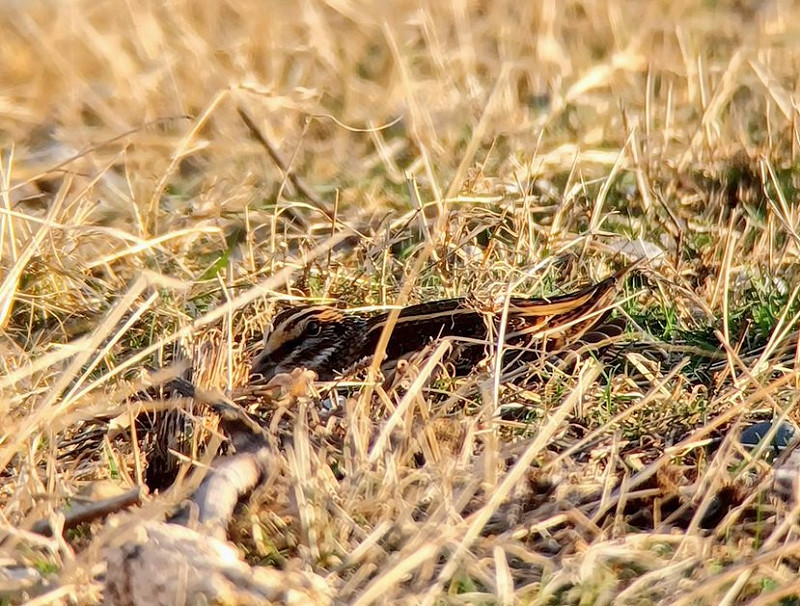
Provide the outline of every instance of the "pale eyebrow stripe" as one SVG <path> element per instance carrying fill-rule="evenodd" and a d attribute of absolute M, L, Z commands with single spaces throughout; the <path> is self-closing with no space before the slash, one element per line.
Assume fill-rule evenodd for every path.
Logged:
<path fill-rule="evenodd" d="M 307 315 L 314 312 L 314 308 L 309 308 L 296 311 L 298 312 L 292 314 L 271 330 L 265 336 L 264 345 L 258 357 L 262 358 L 270 355 L 276 351 L 287 342 L 287 333 L 291 326 L 296 324 Z M 280 338 L 280 342 L 274 343 L 276 338 Z"/>
<path fill-rule="evenodd" d="M 289 326 L 297 323 L 309 315 L 318 313 L 326 310 L 330 308 L 319 306 L 309 307 L 301 309 L 290 315 L 272 330 L 270 334 L 278 333 L 280 331 L 285 331 Z"/>
<path fill-rule="evenodd" d="M 288 333 L 298 324 L 310 316 L 318 314 L 322 321 L 335 321 L 341 319 L 343 315 L 339 310 L 325 306 L 312 306 L 296 310 L 296 312 L 290 315 L 272 330 L 265 335 L 264 347 L 258 357 L 262 357 L 270 355 L 291 340 Z M 280 342 L 274 343 L 276 338 L 280 338 Z"/>

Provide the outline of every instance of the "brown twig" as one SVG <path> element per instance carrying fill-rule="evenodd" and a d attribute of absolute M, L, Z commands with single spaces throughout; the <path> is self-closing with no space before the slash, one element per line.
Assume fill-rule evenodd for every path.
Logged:
<path fill-rule="evenodd" d="M 333 220 L 333 217 L 327 209 L 328 203 L 315 193 L 293 170 L 280 154 L 279 150 L 268 140 L 258 127 L 250 115 L 240 105 L 236 110 L 253 137 L 263 146 L 272 160 L 291 182 L 294 187 L 314 204 L 328 219 Z"/>
<path fill-rule="evenodd" d="M 77 505 L 67 510 L 62 510 L 65 520 L 63 526 L 64 530 L 73 528 L 85 523 L 93 521 L 132 506 L 141 504 L 144 491 L 142 487 L 138 486 L 122 494 L 99 501 Z M 32 531 L 43 536 L 52 536 L 53 528 L 49 519 L 43 519 L 36 522 L 32 527 Z"/>

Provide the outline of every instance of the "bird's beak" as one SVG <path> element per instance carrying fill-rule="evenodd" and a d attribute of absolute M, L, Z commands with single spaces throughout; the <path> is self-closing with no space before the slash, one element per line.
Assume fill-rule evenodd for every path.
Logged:
<path fill-rule="evenodd" d="M 262 351 L 252 362 L 250 374 L 250 382 L 266 383 L 278 372 L 278 367 L 269 355 L 265 355 Z"/>

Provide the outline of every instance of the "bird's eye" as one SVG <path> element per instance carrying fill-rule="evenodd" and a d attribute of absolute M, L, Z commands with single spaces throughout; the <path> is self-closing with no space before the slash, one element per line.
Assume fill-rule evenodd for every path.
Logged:
<path fill-rule="evenodd" d="M 322 330 L 322 326 L 317 320 L 311 320 L 307 323 L 305 331 L 308 336 L 314 337 L 320 335 Z"/>

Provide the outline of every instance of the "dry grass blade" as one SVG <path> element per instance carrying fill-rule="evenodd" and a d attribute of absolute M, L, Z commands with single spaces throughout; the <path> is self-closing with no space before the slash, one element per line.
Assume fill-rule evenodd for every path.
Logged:
<path fill-rule="evenodd" d="M 514 466 L 492 493 L 486 504 L 468 520 L 468 525 L 462 538 L 457 542 L 453 553 L 439 575 L 437 582 L 428 592 L 423 603 L 430 604 L 434 603 L 446 581 L 451 578 L 460 564 L 460 560 L 502 502 L 508 497 L 514 487 L 518 485 L 530 467 L 535 458 L 551 439 L 568 415 L 579 402 L 588 387 L 593 384 L 600 372 L 598 365 L 590 364 L 581 369 L 577 385 L 540 430 Z"/>
<path fill-rule="evenodd" d="M 19 287 L 19 282 L 27 265 L 40 248 L 52 228 L 51 224 L 61 211 L 70 187 L 70 181 L 66 180 L 50 206 L 47 216 L 33 238 L 28 241 L 19 255 L 14 255 L 11 267 L 7 271 L 0 287 L 0 328 L 4 328 L 7 323 L 8 317 Z"/>

